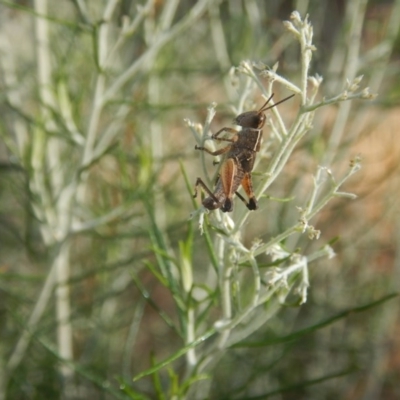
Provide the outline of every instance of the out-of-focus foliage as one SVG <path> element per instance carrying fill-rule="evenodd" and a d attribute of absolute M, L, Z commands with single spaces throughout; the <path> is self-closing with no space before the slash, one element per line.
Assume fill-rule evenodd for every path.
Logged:
<path fill-rule="evenodd" d="M 0 1 L 0 316 L 0 399 L 112 399 L 189 398 L 198 387 L 197 398 L 224 399 L 259 398 L 306 399 L 394 399 L 400 397 L 397 377 L 400 366 L 398 299 L 389 296 L 397 291 L 400 278 L 400 224 L 398 204 L 400 145 L 396 135 L 399 123 L 398 36 L 400 1 L 314 1 L 278 2 L 270 0 L 190 1 L 97 1 L 47 2 L 38 0 L 33 3 Z M 379 95 L 373 102 L 353 101 L 318 110 L 310 133 L 300 141 L 281 174 L 260 201 L 260 209 L 250 214 L 239 234 L 249 249 L 258 237 L 265 242 L 283 232 L 298 216 L 297 206 L 303 204 L 312 189 L 312 178 L 319 165 L 330 168 L 334 176 L 342 176 L 350 163 L 360 153 L 363 168 L 345 184 L 344 190 L 357 194 L 357 200 L 337 198 L 310 222 L 322 235 L 316 242 L 295 234 L 280 244 L 291 254 L 311 253 L 330 241 L 337 257 L 311 264 L 307 302 L 300 307 L 287 301 L 285 307 L 268 300 L 260 311 L 272 316 L 257 332 L 226 351 L 203 373 L 198 373 L 206 362 L 184 347 L 196 338 L 199 352 L 217 340 L 213 323 L 220 319 L 218 275 L 215 270 L 220 254 L 213 246 L 216 233 L 206 222 L 204 235 L 200 235 L 196 220 L 187 220 L 196 206 L 191 197 L 195 177 L 203 175 L 199 156 L 194 150 L 195 141 L 183 119 L 204 123 L 210 102 L 218 102 L 211 130 L 230 125 L 242 87 L 232 87 L 230 69 L 246 59 L 272 66 L 279 62 L 279 74 L 294 82 L 300 82 L 299 47 L 281 23 L 296 9 L 313 24 L 315 47 L 310 73 L 323 75 L 319 96 L 329 98 L 345 89 L 345 81 L 364 74 L 363 84 Z M 173 355 L 177 359 L 149 376 L 133 382 L 131 378 Z M 236 296 L 231 306 L 237 311 L 251 297 L 252 279 L 244 273 L 240 280 L 250 286 L 241 299 Z M 252 177 L 258 184 L 272 155 L 266 153 Z M 293 120 L 296 104 L 284 104 L 281 112 L 286 125 Z M 273 266 L 265 254 L 259 258 L 261 282 Z M 245 110 L 263 102 L 260 90 L 253 90 Z M 245 206 L 236 199 L 234 221 Z M 272 150 L 268 127 L 264 128 L 264 139 Z M 208 172 L 216 172 L 209 157 Z M 202 348 L 200 331 L 207 337 Z M 282 97 L 277 86 L 276 99 Z"/>

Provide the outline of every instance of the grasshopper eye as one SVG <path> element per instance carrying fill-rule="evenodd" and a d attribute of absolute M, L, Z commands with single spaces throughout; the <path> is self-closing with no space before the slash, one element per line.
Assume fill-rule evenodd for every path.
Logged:
<path fill-rule="evenodd" d="M 264 115 L 263 113 L 259 115 L 259 119 L 258 126 L 257 128 L 259 129 L 263 128 L 264 124 L 265 124 L 266 118 L 265 113 Z"/>

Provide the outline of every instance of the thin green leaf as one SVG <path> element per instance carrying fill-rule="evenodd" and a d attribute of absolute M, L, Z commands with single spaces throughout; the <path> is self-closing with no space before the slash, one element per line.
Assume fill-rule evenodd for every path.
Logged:
<path fill-rule="evenodd" d="M 263 400 L 267 398 L 278 394 L 283 393 L 294 391 L 298 391 L 307 387 L 315 385 L 323 382 L 329 380 L 348 375 L 358 370 L 354 367 L 350 367 L 350 368 L 317 378 L 306 381 L 301 382 L 283 387 L 257 396 L 246 397 L 238 400 Z"/>
<path fill-rule="evenodd" d="M 208 217 L 206 222 L 203 226 L 203 235 L 206 244 L 209 255 L 210 260 L 215 272 L 218 272 L 218 260 L 217 256 L 215 252 L 215 249 L 210 236 L 208 228 L 208 219 Z"/>
<path fill-rule="evenodd" d="M 247 347 L 261 347 L 274 345 L 298 340 L 302 337 L 317 330 L 329 325 L 354 313 L 363 312 L 380 305 L 387 301 L 399 296 L 399 293 L 392 293 L 376 301 L 367 304 L 363 306 L 352 308 L 348 310 L 343 311 L 336 315 L 304 329 L 288 335 L 279 338 L 273 339 L 269 339 L 264 341 L 252 342 L 244 342 L 238 343 L 232 346 L 236 348 Z"/>
<path fill-rule="evenodd" d="M 279 198 L 273 197 L 269 195 L 262 195 L 259 197 L 264 198 L 265 198 L 269 200 L 283 203 L 285 202 L 289 202 L 295 199 L 295 196 L 290 197 L 286 198 Z"/>
<path fill-rule="evenodd" d="M 183 383 L 181 387 L 182 391 L 182 395 L 195 383 L 202 380 L 207 380 L 212 378 L 212 375 L 206 374 L 200 374 L 192 377 Z"/>
<path fill-rule="evenodd" d="M 170 365 L 167 369 L 168 374 L 170 378 L 171 383 L 170 386 L 169 397 L 171 398 L 180 392 L 179 382 L 179 378 L 178 376 L 173 369 L 172 369 Z"/>
<path fill-rule="evenodd" d="M 22 11 L 26 12 L 26 13 L 36 17 L 37 18 L 41 18 L 49 21 L 66 27 L 75 30 L 84 28 L 88 31 L 89 25 L 84 25 L 69 21 L 56 18 L 46 14 L 47 15 L 40 14 L 34 11 L 34 9 L 17 3 L 18 2 L 13 2 L 5 0 L 1 0 L 1 4 L 8 7 Z"/>
<path fill-rule="evenodd" d="M 292 255 L 289 255 L 289 256 L 279 259 L 269 263 L 262 263 L 258 264 L 258 268 L 265 268 L 277 266 L 291 259 Z M 250 263 L 248 262 L 243 263 L 239 264 L 240 266 L 251 267 Z"/>
<path fill-rule="evenodd" d="M 160 377 L 158 373 L 158 370 L 156 370 L 152 375 L 153 385 L 156 392 L 157 396 L 159 400 L 165 400 L 165 395 L 164 397 L 162 386 Z M 153 352 L 151 355 L 151 365 L 154 366 L 155 364 L 155 358 Z"/>
<path fill-rule="evenodd" d="M 197 209 L 198 207 L 198 206 L 194 197 L 193 196 L 193 189 L 194 185 L 191 184 L 181 159 L 179 159 L 179 161 L 180 169 L 184 178 L 186 188 L 190 196 L 192 202 L 193 208 Z"/>
<path fill-rule="evenodd" d="M 191 349 L 196 347 L 205 341 L 216 333 L 216 330 L 213 328 L 208 331 L 203 335 L 196 340 L 184 347 L 179 350 L 171 356 L 162 361 L 149 369 L 148 369 L 137 375 L 133 379 L 133 381 L 136 381 L 155 372 L 171 363 L 185 354 Z"/>
<path fill-rule="evenodd" d="M 138 392 L 130 386 L 130 385 L 124 378 L 120 377 L 116 377 L 116 379 L 119 383 L 119 387 L 121 391 L 128 395 L 131 400 L 151 400 L 151 398 Z"/>
<path fill-rule="evenodd" d="M 177 266 L 178 262 L 175 257 L 171 256 L 165 251 L 162 249 L 155 246 L 152 246 L 151 248 L 155 254 L 157 254 L 161 256 L 166 260 L 168 260 L 174 263 L 175 266 Z"/>
<path fill-rule="evenodd" d="M 123 400 L 127 400 L 126 396 L 118 390 L 113 387 L 110 381 L 81 366 L 80 364 L 65 359 L 61 357 L 55 348 L 51 343 L 44 339 L 36 336 L 37 341 L 48 351 L 59 360 L 64 364 L 68 366 L 81 376 L 90 381 L 98 387 L 102 391 L 107 392 L 111 395 L 118 399 Z"/>
<path fill-rule="evenodd" d="M 130 275 L 132 275 L 132 279 L 144 299 L 148 302 L 150 306 L 156 310 L 159 315 L 164 321 L 176 334 L 182 338 L 183 338 L 182 334 L 181 333 L 176 327 L 174 323 L 170 317 L 160 308 L 158 306 L 153 300 L 151 297 L 150 293 L 145 289 L 137 277 L 133 274 Z"/>
<path fill-rule="evenodd" d="M 159 273 L 153 264 L 147 261 L 144 261 L 144 264 L 156 278 L 164 287 L 168 287 L 168 283 L 166 279 Z"/>

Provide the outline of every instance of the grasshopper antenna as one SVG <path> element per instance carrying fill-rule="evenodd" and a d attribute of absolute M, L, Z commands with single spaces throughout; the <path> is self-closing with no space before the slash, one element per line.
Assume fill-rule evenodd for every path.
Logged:
<path fill-rule="evenodd" d="M 258 112 L 259 113 L 263 112 L 264 111 L 264 107 L 266 107 L 273 97 L 274 95 L 274 93 L 271 94 L 271 95 L 260 109 Z"/>
<path fill-rule="evenodd" d="M 259 113 L 262 112 L 264 112 L 286 101 L 293 97 L 294 97 L 295 94 L 293 94 L 287 97 L 272 105 L 268 107 L 266 107 L 272 98 L 274 94 L 272 94 L 268 99 L 267 101 L 262 107 L 259 111 Z"/>

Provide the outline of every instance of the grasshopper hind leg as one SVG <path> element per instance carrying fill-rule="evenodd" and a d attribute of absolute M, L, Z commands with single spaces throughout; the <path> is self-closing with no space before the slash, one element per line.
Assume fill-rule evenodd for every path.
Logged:
<path fill-rule="evenodd" d="M 195 191 L 193 197 L 196 198 L 198 193 L 198 187 L 200 187 L 208 196 L 202 202 L 203 206 L 208 209 L 210 210 L 214 210 L 220 207 L 221 206 L 221 202 L 220 201 L 217 197 L 207 186 L 202 180 L 201 178 L 197 178 L 195 185 Z"/>
<path fill-rule="evenodd" d="M 257 210 L 258 208 L 258 206 L 257 201 L 255 197 L 251 198 L 250 197 L 249 201 L 246 205 L 249 210 Z"/>
<path fill-rule="evenodd" d="M 254 210 L 258 209 L 258 203 L 253 191 L 251 175 L 250 173 L 246 173 L 243 178 L 241 182 L 241 184 L 249 199 L 249 200 L 250 201 L 246 202 L 245 198 L 238 193 L 237 191 L 236 194 L 245 204 L 246 206 L 249 210 Z"/>
<path fill-rule="evenodd" d="M 253 211 L 258 209 L 258 205 L 257 201 L 255 197 L 250 198 L 248 202 L 246 200 L 239 192 L 235 192 L 235 193 L 240 200 L 244 203 L 249 210 Z"/>
<path fill-rule="evenodd" d="M 225 202 L 221 208 L 221 211 L 225 212 L 229 212 L 233 211 L 233 204 L 232 199 L 229 199 L 229 198 L 225 200 Z"/>

